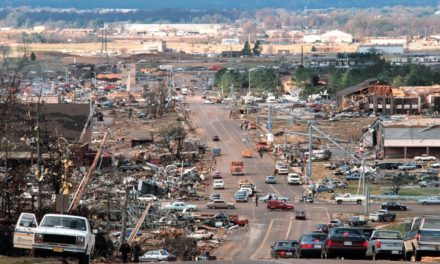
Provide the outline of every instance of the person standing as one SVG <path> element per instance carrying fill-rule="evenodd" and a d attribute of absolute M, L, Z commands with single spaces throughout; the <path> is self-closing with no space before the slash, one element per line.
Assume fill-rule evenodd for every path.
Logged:
<path fill-rule="evenodd" d="M 121 246 L 119 250 L 119 251 L 122 255 L 123 263 L 128 263 L 128 255 L 131 251 L 131 249 L 126 239 L 123 244 Z"/>
<path fill-rule="evenodd" d="M 257 208 L 258 206 L 258 196 L 256 193 L 255 198 L 255 204 Z"/>
<path fill-rule="evenodd" d="M 134 263 L 138 263 L 139 262 L 139 258 L 141 249 L 138 243 L 135 241 L 132 248 L 133 259 Z"/>

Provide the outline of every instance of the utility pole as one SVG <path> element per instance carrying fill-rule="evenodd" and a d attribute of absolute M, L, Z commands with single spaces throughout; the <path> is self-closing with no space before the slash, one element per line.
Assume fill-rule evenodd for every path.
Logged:
<path fill-rule="evenodd" d="M 310 180 L 312 176 L 312 145 L 313 141 L 312 126 L 310 122 L 308 123 L 309 131 L 309 138 L 308 149 L 309 153 L 308 158 L 308 166 L 307 175 Z"/>
<path fill-rule="evenodd" d="M 39 121 L 40 115 L 40 106 L 41 90 L 40 88 L 40 93 L 38 96 L 36 119 L 36 142 L 37 162 L 37 168 L 36 173 L 38 184 L 38 215 L 40 215 L 42 211 L 42 184 L 41 184 L 43 172 L 41 168 L 42 164 L 42 158 L 40 142 L 40 125 Z"/>
<path fill-rule="evenodd" d="M 125 197 L 122 210 L 121 209 L 122 215 L 121 232 L 120 241 L 120 245 L 122 245 L 124 243 L 126 234 L 127 216 L 127 214 L 128 196 L 129 189 L 126 185 L 125 190 Z"/>

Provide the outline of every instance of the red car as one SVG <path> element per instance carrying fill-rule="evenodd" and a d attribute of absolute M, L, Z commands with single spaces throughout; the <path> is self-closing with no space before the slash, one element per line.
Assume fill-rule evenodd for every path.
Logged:
<path fill-rule="evenodd" d="M 230 218 L 230 221 L 235 224 L 239 226 L 244 226 L 248 224 L 249 224 L 249 220 L 248 219 L 240 218 Z"/>
<path fill-rule="evenodd" d="M 285 210 L 294 210 L 294 208 L 293 204 L 290 204 L 280 200 L 269 200 L 267 204 L 267 208 L 272 210 L 276 209 Z"/>

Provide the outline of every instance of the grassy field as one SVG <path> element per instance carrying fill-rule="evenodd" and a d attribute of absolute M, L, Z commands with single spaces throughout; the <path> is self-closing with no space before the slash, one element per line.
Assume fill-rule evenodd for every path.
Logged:
<path fill-rule="evenodd" d="M 415 187 L 405 187 L 403 188 L 399 191 L 399 195 L 408 196 L 426 196 L 439 195 L 440 191 L 440 189 L 438 188 L 421 188 L 417 186 L 413 186 Z M 381 184 L 369 184 L 370 194 L 373 195 L 379 195 L 385 192 L 391 191 L 390 186 Z M 356 193 L 358 189 L 358 181 L 352 181 L 354 182 L 349 182 L 349 185 L 347 189 L 341 189 L 336 192 L 341 193 Z M 362 187 L 361 185 L 360 192 L 361 194 L 362 192 Z"/>

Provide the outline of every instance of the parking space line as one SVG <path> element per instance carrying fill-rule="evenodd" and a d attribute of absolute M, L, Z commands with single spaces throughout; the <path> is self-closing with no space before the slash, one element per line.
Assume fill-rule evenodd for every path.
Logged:
<path fill-rule="evenodd" d="M 289 223 L 288 230 L 287 229 L 285 240 L 287 240 L 289 236 L 290 233 L 293 220 L 293 215 L 291 214 Z"/>
<path fill-rule="evenodd" d="M 269 224 L 268 228 L 263 240 L 258 248 L 251 257 L 251 258 L 249 259 L 254 260 L 256 256 L 261 250 L 267 241 L 269 237 L 270 233 L 272 229 L 273 223 L 275 219 L 271 219 L 270 223 Z"/>

